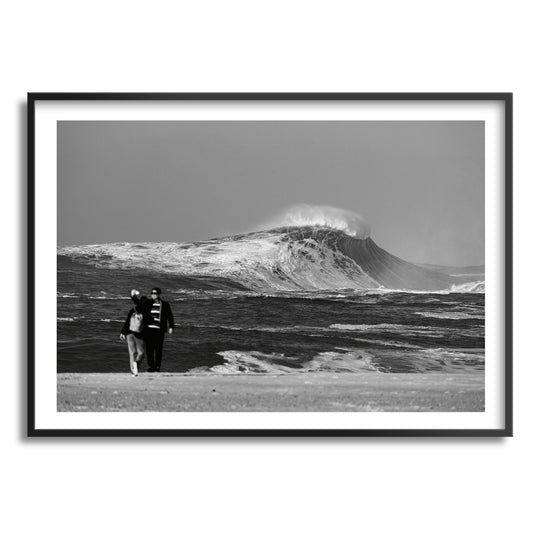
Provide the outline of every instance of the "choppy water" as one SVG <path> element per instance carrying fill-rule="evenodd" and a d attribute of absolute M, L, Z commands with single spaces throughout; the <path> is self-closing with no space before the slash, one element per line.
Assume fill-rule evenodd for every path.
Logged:
<path fill-rule="evenodd" d="M 101 257 L 95 262 L 80 262 L 64 255 L 58 255 L 58 372 L 129 372 L 127 347 L 119 341 L 121 327 L 131 306 L 130 289 L 136 288 L 146 295 L 153 286 L 163 287 L 163 298 L 170 302 L 177 325 L 174 335 L 166 337 L 162 370 L 176 372 L 409 372 L 482 372 L 484 368 L 485 339 L 484 324 L 484 294 L 473 292 L 407 292 L 384 290 L 377 288 L 332 290 L 272 291 L 252 290 L 237 282 L 207 275 L 199 276 L 171 274 L 134 268 L 98 268 Z"/>

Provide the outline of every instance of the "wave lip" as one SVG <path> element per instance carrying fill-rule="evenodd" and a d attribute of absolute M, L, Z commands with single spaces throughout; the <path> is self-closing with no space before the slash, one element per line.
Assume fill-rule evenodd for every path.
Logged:
<path fill-rule="evenodd" d="M 312 226 L 332 229 L 341 231 L 352 237 L 363 239 L 370 237 L 370 226 L 362 217 L 355 213 L 347 210 L 328 206 L 314 206 L 303 204 L 299 204 L 292 207 L 265 224 L 263 226 L 270 228 L 282 227 L 286 226 L 295 227 L 305 227 Z"/>

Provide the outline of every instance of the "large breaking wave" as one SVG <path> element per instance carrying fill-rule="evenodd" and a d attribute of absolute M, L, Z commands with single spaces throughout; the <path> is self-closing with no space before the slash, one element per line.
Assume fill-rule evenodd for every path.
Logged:
<path fill-rule="evenodd" d="M 257 292 L 280 291 L 308 291 L 337 289 L 464 292 L 484 292 L 484 275 L 482 267 L 452 268 L 413 264 L 394 256 L 378 246 L 369 236 L 363 238 L 364 232 L 354 236 L 353 230 L 328 227 L 328 220 L 318 225 L 292 225 L 244 234 L 190 243 L 117 243 L 60 247 L 57 255 L 102 268 L 132 270 L 138 269 L 198 278 L 206 277 L 229 281 Z M 310 218 L 302 217 L 303 224 Z"/>

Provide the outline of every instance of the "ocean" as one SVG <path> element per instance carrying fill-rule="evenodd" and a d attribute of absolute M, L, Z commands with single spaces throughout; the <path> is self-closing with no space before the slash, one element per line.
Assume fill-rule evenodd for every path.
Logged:
<path fill-rule="evenodd" d="M 384 251 L 370 237 L 354 235 L 344 229 L 309 226 L 293 226 L 191 243 L 113 243 L 58 247 L 57 294 L 57 372 L 130 372 L 127 346 L 118 339 L 131 304 L 130 291 L 135 288 L 147 296 L 154 285 L 163 288 L 162 298 L 170 303 L 177 324 L 173 334 L 165 337 L 162 372 L 215 373 L 370 372 L 393 373 L 484 373 L 485 339 L 485 290 L 483 266 L 459 268 L 412 264 Z M 140 366 L 141 372 L 147 368 L 145 360 Z"/>

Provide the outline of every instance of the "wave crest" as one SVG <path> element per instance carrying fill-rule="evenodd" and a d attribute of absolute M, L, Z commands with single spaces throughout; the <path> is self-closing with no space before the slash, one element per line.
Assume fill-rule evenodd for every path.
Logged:
<path fill-rule="evenodd" d="M 256 229 L 270 229 L 284 226 L 299 227 L 313 226 L 333 229 L 341 231 L 352 237 L 363 239 L 370 237 L 371 230 L 369 225 L 362 217 L 355 213 L 348 210 L 326 206 L 317 206 L 302 204 L 292 206 Z"/>

